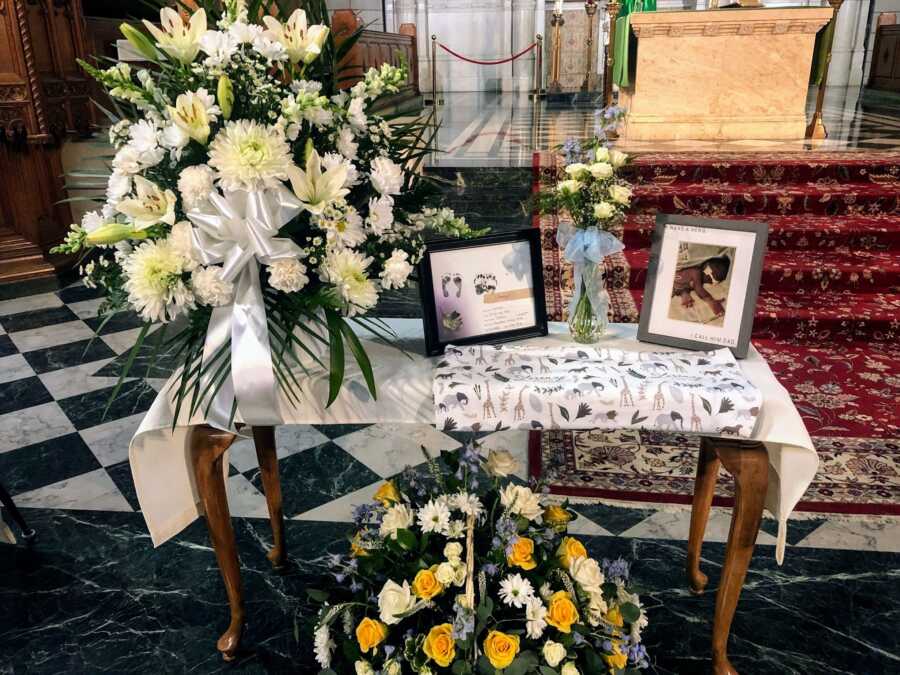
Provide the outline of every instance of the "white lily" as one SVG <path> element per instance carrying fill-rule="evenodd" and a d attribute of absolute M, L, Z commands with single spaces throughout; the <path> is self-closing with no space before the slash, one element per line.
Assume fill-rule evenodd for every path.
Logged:
<path fill-rule="evenodd" d="M 215 120 L 217 116 L 221 111 L 214 103 L 213 97 L 205 89 L 201 88 L 194 92 L 187 92 L 178 96 L 174 107 L 169 106 L 168 111 L 174 124 L 180 128 L 192 139 L 203 145 L 207 143 L 210 133 L 210 123 Z"/>
<path fill-rule="evenodd" d="M 118 211 L 131 218 L 136 230 L 142 230 L 150 227 L 158 223 L 165 223 L 171 225 L 175 224 L 175 213 L 176 195 L 170 190 L 163 191 L 154 183 L 141 176 L 135 175 L 134 180 L 136 195 L 120 201 L 116 207 Z"/>
<path fill-rule="evenodd" d="M 160 15 L 161 30 L 146 19 L 142 22 L 155 39 L 159 48 L 173 58 L 186 65 L 192 63 L 199 51 L 201 38 L 207 30 L 207 18 L 204 10 L 200 9 L 192 15 L 186 26 L 179 13 L 173 9 L 168 7 L 161 10 Z"/>
<path fill-rule="evenodd" d="M 289 176 L 292 187 L 297 197 L 303 202 L 306 209 L 314 214 L 321 214 L 328 205 L 349 193 L 348 189 L 344 187 L 348 169 L 345 163 L 336 164 L 322 174 L 321 167 L 321 159 L 317 151 L 313 149 L 307 158 L 305 171 L 297 167 L 292 167 L 289 171 Z"/>
<path fill-rule="evenodd" d="M 282 24 L 276 19 L 270 16 L 262 17 L 267 29 L 264 34 L 270 40 L 280 43 L 285 49 L 292 64 L 302 62 L 307 65 L 319 56 L 330 29 L 324 25 L 316 25 L 308 26 L 305 10 L 297 9 L 292 14 L 286 23 Z"/>

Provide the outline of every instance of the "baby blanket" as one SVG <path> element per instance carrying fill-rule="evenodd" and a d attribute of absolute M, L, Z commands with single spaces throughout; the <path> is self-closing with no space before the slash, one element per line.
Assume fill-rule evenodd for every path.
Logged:
<path fill-rule="evenodd" d="M 639 352 L 581 346 L 550 348 L 480 345 L 472 347 L 449 347 L 435 369 L 434 394 L 437 426 L 446 430 L 519 428 L 524 429 L 609 429 L 634 428 L 701 433 L 712 436 L 751 438 L 762 403 L 761 392 L 748 380 L 728 348 L 707 352 Z"/>

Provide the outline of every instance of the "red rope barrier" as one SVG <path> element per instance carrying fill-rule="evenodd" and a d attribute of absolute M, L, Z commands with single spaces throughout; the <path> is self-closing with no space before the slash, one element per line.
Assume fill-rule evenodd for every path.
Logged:
<path fill-rule="evenodd" d="M 508 58 L 497 60 L 479 60 L 466 57 L 454 51 L 441 43 L 437 43 L 443 50 L 460 59 L 467 62 L 480 65 L 499 65 L 513 61 L 519 58 L 535 48 L 537 43 L 535 42 L 520 52 Z"/>

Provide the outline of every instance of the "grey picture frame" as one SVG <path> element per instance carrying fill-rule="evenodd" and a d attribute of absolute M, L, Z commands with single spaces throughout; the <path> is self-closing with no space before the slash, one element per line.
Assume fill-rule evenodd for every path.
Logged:
<path fill-rule="evenodd" d="M 650 332 L 649 327 L 657 278 L 660 252 L 667 225 L 673 224 L 734 231 L 752 232 L 756 235 L 743 306 L 739 332 L 736 345 L 730 348 L 737 359 L 745 358 L 748 353 L 766 248 L 768 232 L 767 223 L 754 221 L 715 219 L 681 215 L 657 214 L 654 231 L 637 336 L 640 341 L 693 350 L 708 350 L 714 348 L 722 348 L 721 344 Z"/>

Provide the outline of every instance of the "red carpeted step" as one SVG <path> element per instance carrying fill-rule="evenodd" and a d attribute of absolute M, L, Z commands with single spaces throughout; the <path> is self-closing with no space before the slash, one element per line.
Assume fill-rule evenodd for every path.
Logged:
<path fill-rule="evenodd" d="M 772 250 L 787 249 L 810 251 L 843 249 L 873 251 L 900 251 L 900 216 L 858 216 L 854 215 L 826 216 L 808 214 L 787 216 L 757 214 L 728 217 L 737 220 L 757 220 L 766 222 L 769 227 L 768 248 Z M 655 223 L 655 214 L 637 214 L 628 216 L 624 224 L 623 240 L 628 248 L 642 248 L 650 246 Z"/>
<path fill-rule="evenodd" d="M 635 182 L 671 186 L 683 183 L 698 183 L 706 181 L 763 185 L 797 183 L 865 183 L 896 187 L 900 181 L 900 153 L 868 152 L 855 154 L 844 153 L 837 162 L 833 153 L 812 153 L 794 154 L 774 153 L 757 154 L 711 153 L 643 154 L 634 157 L 630 170 Z"/>
<path fill-rule="evenodd" d="M 764 290 L 790 293 L 802 290 L 810 291 L 845 290 L 856 293 L 900 292 L 900 258 L 891 252 L 855 251 L 857 252 L 773 250 L 767 252 L 760 286 Z M 625 256 L 630 266 L 629 284 L 632 289 L 644 287 L 650 256 L 647 248 L 638 250 L 625 250 Z"/>
<path fill-rule="evenodd" d="M 764 186 L 742 183 L 717 184 L 701 183 L 689 183 L 676 186 L 643 184 L 635 188 L 635 212 L 641 214 L 661 212 L 725 218 L 737 215 L 769 214 L 776 215 L 818 214 L 823 215 L 900 215 L 900 189 L 896 186 L 873 185 L 860 183 L 837 184 L 830 186 L 788 184 L 780 187 Z"/>

